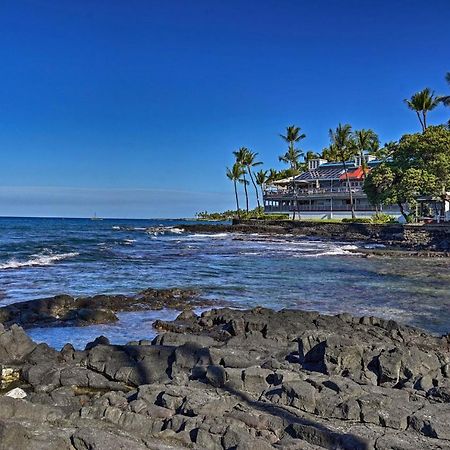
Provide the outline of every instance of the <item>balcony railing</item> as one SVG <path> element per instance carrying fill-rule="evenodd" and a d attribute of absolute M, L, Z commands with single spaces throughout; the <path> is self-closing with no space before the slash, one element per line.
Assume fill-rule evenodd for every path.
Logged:
<path fill-rule="evenodd" d="M 349 193 L 348 188 L 346 187 L 334 187 L 332 188 L 319 188 L 297 189 L 288 188 L 284 189 L 266 189 L 264 192 L 264 196 L 268 198 L 270 197 L 289 196 L 299 196 L 321 194 L 331 194 L 335 193 L 342 194 Z M 353 193 L 364 193 L 362 187 L 352 186 L 350 191 Z"/>
<path fill-rule="evenodd" d="M 277 206 L 265 205 L 265 212 L 291 212 L 295 211 L 304 212 L 321 212 L 326 213 L 344 211 L 351 212 L 351 205 L 337 205 L 332 208 L 328 204 L 327 206 L 313 205 L 299 205 L 299 207 L 287 206 Z M 376 208 L 372 206 L 368 205 L 355 205 L 355 212 L 375 212 Z M 395 206 L 383 208 L 383 212 L 396 212 L 397 210 Z"/>

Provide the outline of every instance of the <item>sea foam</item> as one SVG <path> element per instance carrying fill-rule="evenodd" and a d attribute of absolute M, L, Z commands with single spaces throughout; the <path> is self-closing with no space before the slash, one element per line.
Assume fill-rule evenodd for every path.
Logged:
<path fill-rule="evenodd" d="M 68 252 L 70 253 L 52 254 L 39 254 L 33 255 L 30 259 L 23 261 L 19 261 L 14 258 L 0 265 L 0 270 L 16 269 L 24 267 L 45 266 L 51 265 L 55 262 L 77 256 L 80 254 L 76 252 Z"/>

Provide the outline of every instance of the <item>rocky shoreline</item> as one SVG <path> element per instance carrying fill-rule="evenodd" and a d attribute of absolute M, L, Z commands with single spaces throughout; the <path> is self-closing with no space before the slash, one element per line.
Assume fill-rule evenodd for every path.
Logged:
<path fill-rule="evenodd" d="M 135 295 L 108 295 L 104 294 L 84 297 L 75 297 L 68 295 L 59 295 L 47 298 L 18 302 L 0 308 L 0 323 L 7 325 L 18 324 L 25 328 L 36 326 L 42 327 L 63 326 L 86 326 L 97 324 L 115 323 L 119 320 L 116 313 L 121 312 L 168 309 L 179 310 L 211 307 L 216 306 L 228 306 L 227 302 L 201 298 L 200 293 L 194 290 L 173 288 L 169 289 L 156 289 L 148 288 Z"/>
<path fill-rule="evenodd" d="M 0 324 L 0 361 L 1 377 L 0 414 L 0 450 L 13 449 L 103 450 L 110 449 L 212 449 L 216 450 L 317 449 L 450 449 L 450 335 L 436 337 L 414 328 L 371 317 L 356 318 L 348 314 L 329 316 L 295 310 L 274 311 L 260 308 L 244 311 L 222 308 L 207 311 L 198 316 L 188 308 L 173 322 L 156 321 L 155 326 L 160 333 L 153 341 L 130 342 L 126 345 L 113 345 L 101 336 L 81 351 L 68 344 L 60 351 L 33 342 L 22 328 L 9 320 L 6 327 Z"/>
<path fill-rule="evenodd" d="M 416 257 L 450 257 L 450 225 L 414 225 L 388 224 L 382 225 L 358 223 L 338 223 L 303 221 L 273 221 L 251 220 L 236 220 L 231 224 L 203 224 L 205 223 L 183 225 L 182 230 L 193 233 L 211 233 L 236 232 L 246 234 L 256 233 L 265 234 L 287 234 L 343 241 L 386 245 L 385 256 L 389 256 L 397 252 L 401 256 L 403 252 L 413 252 Z M 379 248 L 374 250 L 365 250 L 366 254 L 382 255 L 384 250 Z"/>

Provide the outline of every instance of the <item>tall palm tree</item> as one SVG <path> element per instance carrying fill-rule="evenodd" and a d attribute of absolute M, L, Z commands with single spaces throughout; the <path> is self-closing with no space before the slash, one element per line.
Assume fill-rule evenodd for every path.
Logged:
<path fill-rule="evenodd" d="M 279 157 L 280 161 L 290 164 L 292 172 L 292 190 L 295 198 L 295 172 L 299 166 L 299 159 L 303 154 L 301 151 L 295 148 L 295 144 L 305 138 L 307 136 L 303 133 L 301 133 L 301 128 L 294 125 L 286 127 L 286 135 L 280 134 L 280 136 L 284 141 L 288 143 L 288 151 L 283 155 Z M 293 220 L 295 220 L 295 208 L 294 206 L 293 216 Z M 297 204 L 297 208 L 299 203 L 294 200 Z M 300 213 L 299 216 L 300 219 Z"/>
<path fill-rule="evenodd" d="M 244 169 L 239 163 L 235 163 L 230 170 L 227 166 L 226 173 L 227 178 L 233 181 L 234 187 L 235 197 L 238 217 L 240 218 L 240 210 L 238 193 L 237 188 L 237 183 L 243 183 L 244 181 L 245 180 L 241 177 L 246 173 Z"/>
<path fill-rule="evenodd" d="M 437 107 L 441 100 L 441 98 L 434 95 L 436 94 L 428 88 L 423 89 L 423 90 L 416 93 L 409 99 L 405 99 L 404 102 L 407 104 L 408 108 L 416 112 L 418 118 L 422 128 L 423 133 L 427 127 L 427 113 Z"/>
<path fill-rule="evenodd" d="M 293 141 L 289 145 L 287 152 L 283 155 L 279 156 L 279 161 L 289 164 L 291 170 L 292 176 L 292 191 L 295 198 L 295 177 L 300 163 L 299 160 L 303 154 L 300 150 L 295 148 Z M 296 210 L 294 204 L 293 216 L 293 220 L 295 220 L 295 214 Z M 298 214 L 300 219 L 300 212 L 299 214 Z M 297 207 L 298 209 L 298 202 Z"/>
<path fill-rule="evenodd" d="M 286 127 L 286 135 L 280 134 L 280 137 L 288 143 L 289 145 L 298 142 L 306 137 L 305 133 L 300 133 L 301 128 L 294 125 L 293 125 Z"/>
<path fill-rule="evenodd" d="M 356 218 L 355 209 L 346 162 L 357 154 L 357 148 L 353 139 L 352 128 L 350 124 L 343 124 L 339 123 L 338 127 L 334 131 L 330 128 L 329 133 L 332 148 L 336 153 L 340 162 L 342 162 L 346 178 L 346 182 L 350 200 L 352 217 L 354 219 Z"/>
<path fill-rule="evenodd" d="M 244 147 L 242 148 L 242 152 L 243 150 L 241 164 L 245 167 L 255 190 L 255 194 L 258 208 L 260 208 L 260 202 L 258 190 L 257 186 L 255 182 L 254 177 L 252 173 L 252 168 L 263 164 L 260 162 L 256 161 L 256 156 L 257 158 L 258 153 L 252 151 Z"/>
<path fill-rule="evenodd" d="M 246 160 L 247 156 L 248 149 L 244 147 L 242 147 L 235 151 L 233 153 L 236 159 L 236 163 L 237 163 L 242 166 L 244 166 L 244 161 Z M 246 202 L 246 211 L 248 214 L 249 210 L 249 202 L 247 186 L 248 186 L 248 182 L 246 179 L 245 172 L 244 170 L 243 178 L 243 182 Z"/>
<path fill-rule="evenodd" d="M 363 179 L 365 179 L 367 167 L 367 162 L 365 158 L 365 152 L 374 152 L 378 150 L 379 146 L 379 139 L 377 134 L 373 130 L 369 129 L 363 129 L 354 131 L 353 138 L 360 156 L 362 169 L 363 169 Z"/>
<path fill-rule="evenodd" d="M 268 174 L 267 170 L 264 170 L 262 169 L 257 172 L 256 171 L 255 178 L 256 184 L 260 186 L 262 198 L 264 198 L 264 189 L 265 185 L 268 180 Z"/>

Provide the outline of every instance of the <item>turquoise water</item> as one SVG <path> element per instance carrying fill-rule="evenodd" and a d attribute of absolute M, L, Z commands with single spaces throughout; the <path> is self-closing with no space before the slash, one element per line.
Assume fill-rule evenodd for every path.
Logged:
<path fill-rule="evenodd" d="M 246 235 L 231 233 L 208 234 L 183 232 L 183 221 L 151 220 L 26 219 L 0 218 L 0 305 L 63 293 L 82 295 L 101 293 L 135 293 L 147 287 L 168 287 L 199 288 L 205 297 L 232 302 L 238 307 L 265 306 L 275 308 L 299 308 L 335 314 L 344 311 L 357 315 L 376 315 L 419 326 L 435 333 L 450 332 L 450 264 L 448 259 L 384 258 L 365 258 L 349 251 L 365 245 L 289 236 Z M 155 335 L 150 323 L 157 318 L 171 318 L 177 315 L 173 310 L 141 313 L 122 313 L 120 324 L 79 328 L 37 328 L 29 331 L 36 340 L 44 340 L 57 347 L 68 341 L 81 346 L 99 334 L 106 334 L 113 342 L 122 343 L 134 339 L 148 339 Z M 165 227 L 148 233 L 146 227 Z"/>

